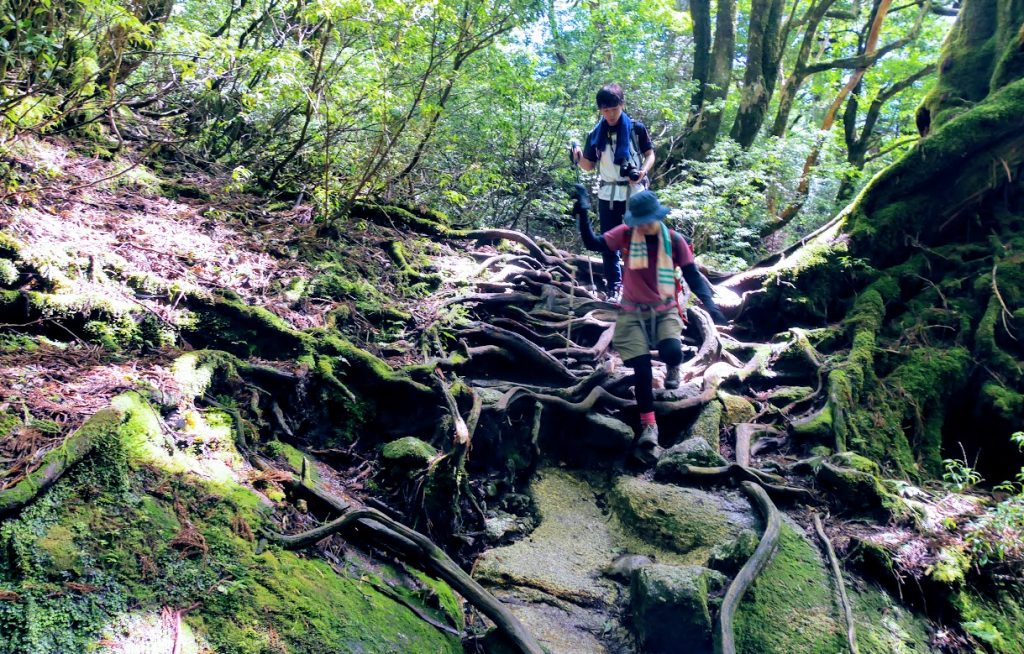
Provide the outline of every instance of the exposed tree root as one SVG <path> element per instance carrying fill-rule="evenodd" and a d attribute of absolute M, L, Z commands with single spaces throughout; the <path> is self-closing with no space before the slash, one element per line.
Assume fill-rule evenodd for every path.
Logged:
<path fill-rule="evenodd" d="M 832 544 L 825 532 L 819 514 L 816 512 L 812 514 L 816 532 L 826 551 L 835 580 L 847 627 L 847 638 L 850 654 L 859 654 L 856 638 L 855 623 L 851 605 L 847 596 L 843 576 Z"/>
<path fill-rule="evenodd" d="M 719 615 L 718 628 L 718 646 L 721 654 L 736 654 L 736 648 L 733 624 L 736 611 L 743 596 L 747 589 L 770 562 L 777 548 L 781 529 L 781 519 L 779 511 L 762 488 L 750 481 L 742 481 L 740 486 L 765 519 L 766 527 L 759 544 L 754 553 L 737 574 L 726 592 Z"/>
<path fill-rule="evenodd" d="M 44 455 L 41 464 L 26 475 L 22 480 L 10 487 L 0 491 L 0 516 L 21 509 L 33 501 L 38 495 L 51 486 L 65 473 L 82 460 L 98 445 L 115 435 L 122 421 L 122 415 L 116 409 L 108 408 L 97 412 L 76 431 L 65 439 L 60 446 Z"/>
<path fill-rule="evenodd" d="M 530 237 L 521 232 L 511 230 L 495 229 L 482 229 L 466 232 L 462 237 L 484 241 L 495 241 L 506 240 L 520 243 L 525 246 L 532 256 L 544 265 L 555 267 L 565 272 L 566 276 L 570 275 L 572 271 L 569 264 L 562 257 L 550 255 Z"/>
<path fill-rule="evenodd" d="M 300 534 L 288 535 L 267 533 L 267 537 L 286 549 L 301 549 L 312 545 L 330 535 L 356 528 L 374 537 L 375 542 L 394 550 L 403 556 L 412 558 L 426 567 L 428 571 L 444 581 L 495 624 L 523 654 L 543 654 L 543 650 L 533 637 L 511 613 L 510 611 L 460 568 L 439 548 L 425 536 L 397 522 L 378 510 L 348 506 L 341 516 L 322 526 Z"/>
<path fill-rule="evenodd" d="M 490 341 L 494 344 L 506 349 L 519 365 L 526 366 L 536 371 L 546 378 L 550 378 L 560 383 L 571 383 L 577 381 L 577 377 L 553 356 L 521 335 L 505 329 L 483 323 L 478 323 L 470 328 L 459 332 L 459 336 L 472 340 Z"/>
<path fill-rule="evenodd" d="M 735 481 L 753 483 L 759 485 L 772 497 L 781 502 L 793 502 L 814 503 L 818 500 L 811 491 L 798 487 L 785 485 L 784 479 L 771 473 L 733 463 L 728 465 L 717 467 L 706 467 L 683 465 L 673 469 L 670 479 L 659 473 L 659 478 L 676 483 L 683 483 L 699 485 L 712 485 L 728 483 Z"/>

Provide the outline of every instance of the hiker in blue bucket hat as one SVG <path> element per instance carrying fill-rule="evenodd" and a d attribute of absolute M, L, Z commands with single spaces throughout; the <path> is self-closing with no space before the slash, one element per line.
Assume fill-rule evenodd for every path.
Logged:
<path fill-rule="evenodd" d="M 645 190 L 631 195 L 622 224 L 596 236 L 588 217 L 589 199 L 583 185 L 576 185 L 574 212 L 577 216 L 581 236 L 586 248 L 603 254 L 621 252 L 624 261 L 623 290 L 619 314 L 616 320 L 613 342 L 624 363 L 634 371 L 637 406 L 640 414 L 641 430 L 635 455 L 645 463 L 653 463 L 661 455 L 654 409 L 652 360 L 650 352 L 655 349 L 668 368 L 664 387 L 674 389 L 680 385 L 682 354 L 681 339 L 683 320 L 676 298 L 680 288 L 675 269 L 681 269 L 683 278 L 702 303 L 716 324 L 723 325 L 729 323 L 714 302 L 712 289 L 697 269 L 691 247 L 680 234 L 668 228 L 664 221 L 670 210 L 660 204 L 654 192 Z"/>

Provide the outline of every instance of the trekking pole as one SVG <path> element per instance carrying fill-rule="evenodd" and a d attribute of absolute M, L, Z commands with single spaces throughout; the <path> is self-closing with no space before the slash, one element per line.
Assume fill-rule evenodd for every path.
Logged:
<path fill-rule="evenodd" d="M 571 267 L 570 272 L 570 278 L 571 284 L 570 288 L 569 309 L 569 316 L 567 329 L 566 358 L 568 359 L 569 355 L 568 350 L 572 341 L 571 336 L 573 320 L 575 316 L 574 310 L 575 288 L 576 284 L 575 273 L 575 267 Z M 579 143 L 575 140 L 571 140 L 569 144 L 569 155 L 570 161 L 574 170 L 576 184 L 579 185 L 581 180 L 579 163 L 575 158 L 575 150 L 579 147 Z M 591 284 L 593 281 L 591 272 Z M 589 216 L 585 219 L 589 220 Z"/>

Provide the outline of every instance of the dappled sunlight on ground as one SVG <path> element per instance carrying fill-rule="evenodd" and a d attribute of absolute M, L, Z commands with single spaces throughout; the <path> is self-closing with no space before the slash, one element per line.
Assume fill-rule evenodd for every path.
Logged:
<path fill-rule="evenodd" d="M 195 654 L 212 651 L 201 635 L 197 635 L 182 618 L 181 612 L 165 608 L 162 613 L 150 612 L 144 613 L 134 612 L 119 615 L 101 630 L 102 635 L 96 642 L 96 653 L 101 654 L 147 654 L 159 652 L 173 652 L 177 654 Z"/>

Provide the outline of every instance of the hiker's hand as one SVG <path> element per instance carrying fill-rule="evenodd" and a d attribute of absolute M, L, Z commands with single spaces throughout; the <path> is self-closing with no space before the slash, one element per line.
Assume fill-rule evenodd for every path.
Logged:
<path fill-rule="evenodd" d="M 582 156 L 582 149 L 577 146 L 572 149 L 571 153 L 573 161 L 578 165 Z"/>
<path fill-rule="evenodd" d="M 636 181 L 632 182 L 634 184 L 641 184 L 647 176 L 647 172 L 643 168 L 639 168 L 637 172 L 639 172 L 640 176 Z"/>

